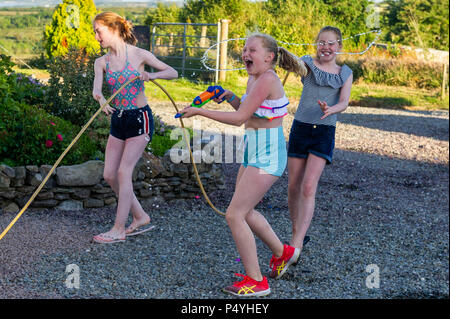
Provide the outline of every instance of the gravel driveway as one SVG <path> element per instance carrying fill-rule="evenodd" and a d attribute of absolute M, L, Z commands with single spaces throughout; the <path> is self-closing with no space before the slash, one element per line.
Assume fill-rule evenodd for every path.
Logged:
<path fill-rule="evenodd" d="M 449 298 L 449 112 L 428 112 L 350 107 L 339 117 L 334 163 L 326 168 L 320 181 L 314 218 L 308 233 L 312 240 L 305 246 L 298 265 L 290 269 L 280 281 L 269 280 L 272 292 L 266 299 L 341 298 Z M 29 209 L 0 242 L 0 298 L 178 298 L 183 299 L 230 298 L 221 292 L 221 288 L 236 279 L 233 273 L 243 273 L 243 268 L 224 218 L 213 211 L 202 198 L 167 202 L 155 197 L 143 205 L 152 216 L 156 229 L 115 245 L 99 245 L 91 242 L 92 235 L 108 230 L 116 212 L 112 209 L 93 209 L 77 212 Z M 288 242 L 291 229 L 287 204 L 287 171 L 273 187 L 269 198 L 264 198 L 257 208 L 265 215 L 282 241 Z M 212 201 L 223 212 L 230 201 L 239 164 L 225 164 L 226 190 L 208 193 Z M 173 118 L 174 112 L 166 102 L 153 105 L 154 111 L 170 124 L 178 125 Z M 80 288 L 67 288 L 65 281 L 72 272 L 66 272 L 67 266 L 73 264 L 79 268 Z M 266 270 L 272 253 L 257 239 L 261 268 Z M 213 131 L 230 133 L 231 127 L 202 119 L 201 125 Z M 16 214 L 0 213 L 0 230 L 4 229 Z M 286 135 L 293 120 L 290 114 L 284 123 Z M 379 273 L 379 286 L 372 279 Z M 240 134 L 244 131 L 238 127 L 233 133 Z M 184 124 L 192 126 L 192 119 Z"/>

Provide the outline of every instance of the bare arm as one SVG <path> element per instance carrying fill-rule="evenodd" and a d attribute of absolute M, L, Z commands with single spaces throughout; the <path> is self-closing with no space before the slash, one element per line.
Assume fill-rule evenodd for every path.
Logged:
<path fill-rule="evenodd" d="M 168 80 L 177 78 L 178 74 L 176 70 L 158 59 L 150 52 L 146 50 L 140 49 L 139 53 L 143 59 L 143 62 L 153 68 L 159 71 L 150 73 L 145 71 L 141 74 L 141 79 L 145 81 L 157 79 L 164 79 Z"/>
<path fill-rule="evenodd" d="M 241 101 L 241 99 L 231 91 L 227 90 L 225 90 L 225 92 L 217 98 L 213 100 L 218 103 L 225 100 L 226 101 L 236 110 L 240 107 Z"/>
<path fill-rule="evenodd" d="M 102 59 L 103 58 L 99 58 L 95 60 L 94 65 L 94 71 L 95 73 L 93 85 L 93 96 L 95 100 L 97 100 L 102 106 L 106 101 L 106 100 L 102 93 L 103 80 L 103 76 L 104 62 Z M 111 114 L 114 110 L 111 106 L 107 105 L 106 104 L 103 110 L 107 115 Z"/>
<path fill-rule="evenodd" d="M 319 100 L 318 103 L 324 113 L 324 115 L 320 118 L 323 119 L 329 116 L 329 115 L 339 113 L 345 111 L 348 106 L 349 101 L 350 97 L 352 84 L 353 80 L 353 74 L 351 74 L 342 87 L 340 93 L 340 97 L 338 103 L 332 106 L 328 106 L 326 102 L 322 101 Z"/>
<path fill-rule="evenodd" d="M 195 115 L 199 115 L 227 124 L 238 126 L 240 126 L 248 120 L 269 95 L 273 86 L 274 80 L 274 75 L 270 73 L 266 73 L 259 78 L 254 84 L 245 101 L 241 103 L 237 106 L 237 110 L 233 112 L 213 111 L 205 109 L 192 107 L 188 107 L 181 111 L 181 113 L 185 113 L 182 117 L 190 117 Z"/>

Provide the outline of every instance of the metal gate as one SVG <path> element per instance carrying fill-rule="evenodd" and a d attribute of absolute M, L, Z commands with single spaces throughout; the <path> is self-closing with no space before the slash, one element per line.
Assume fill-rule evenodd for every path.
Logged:
<path fill-rule="evenodd" d="M 176 69 L 182 77 L 186 77 L 190 79 L 212 82 L 218 82 L 218 71 L 214 72 L 206 69 L 201 62 L 204 52 L 211 46 L 219 42 L 220 36 L 220 23 L 153 23 L 150 43 L 151 45 L 151 51 L 157 58 Z M 219 56 L 219 50 L 217 50 L 214 59 L 209 58 L 208 65 L 215 65 L 218 70 Z"/>

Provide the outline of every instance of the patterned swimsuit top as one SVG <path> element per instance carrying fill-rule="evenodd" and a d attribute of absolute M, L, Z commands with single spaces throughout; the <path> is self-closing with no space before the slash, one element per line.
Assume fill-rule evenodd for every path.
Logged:
<path fill-rule="evenodd" d="M 138 108 L 137 101 L 137 97 L 144 89 L 144 81 L 140 80 L 135 80 L 127 85 L 122 91 L 118 93 L 112 102 L 112 104 L 115 108 L 123 110 L 135 109 Z M 130 79 L 134 78 L 139 76 L 140 74 L 137 70 L 132 67 L 128 60 L 127 45 L 126 46 L 126 63 L 124 68 L 120 71 L 116 71 L 114 72 L 109 69 L 109 53 L 106 57 L 106 81 L 110 87 L 113 94 L 126 82 Z"/>
<path fill-rule="evenodd" d="M 281 118 L 287 115 L 287 106 L 289 103 L 289 101 L 285 94 L 282 98 L 273 100 L 264 100 L 257 110 L 253 114 L 253 116 L 270 120 L 270 121 L 277 118 Z M 244 94 L 241 99 L 241 102 L 243 102 L 247 96 L 247 94 Z"/>

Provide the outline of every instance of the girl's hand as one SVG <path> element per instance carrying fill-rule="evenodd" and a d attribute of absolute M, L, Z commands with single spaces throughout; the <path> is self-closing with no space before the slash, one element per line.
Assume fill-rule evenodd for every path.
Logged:
<path fill-rule="evenodd" d="M 213 99 L 216 103 L 223 102 L 225 100 L 227 101 L 232 98 L 233 94 L 234 93 L 228 90 L 225 90 L 224 93 L 217 98 Z"/>
<path fill-rule="evenodd" d="M 103 107 L 102 111 L 107 115 L 109 115 L 115 112 L 116 110 L 113 108 L 108 104 L 107 104 Z"/>
<path fill-rule="evenodd" d="M 109 115 L 116 111 L 114 110 L 116 109 L 112 108 L 109 104 L 107 104 L 103 107 L 102 111 L 107 115 Z M 106 101 L 106 100 L 102 95 L 96 94 L 95 96 L 95 100 L 97 100 L 102 106 Z"/>
<path fill-rule="evenodd" d="M 322 120 L 330 115 L 334 114 L 331 107 L 329 107 L 325 101 L 322 101 L 318 100 L 318 103 L 321 109 L 324 114 L 321 118 Z"/>
<path fill-rule="evenodd" d="M 144 81 L 155 80 L 156 78 L 155 74 L 154 73 L 150 73 L 145 71 L 139 76 L 139 79 Z"/>
<path fill-rule="evenodd" d="M 199 114 L 200 112 L 200 108 L 188 106 L 179 112 L 179 113 L 183 114 L 182 117 L 184 118 L 188 118 Z"/>

